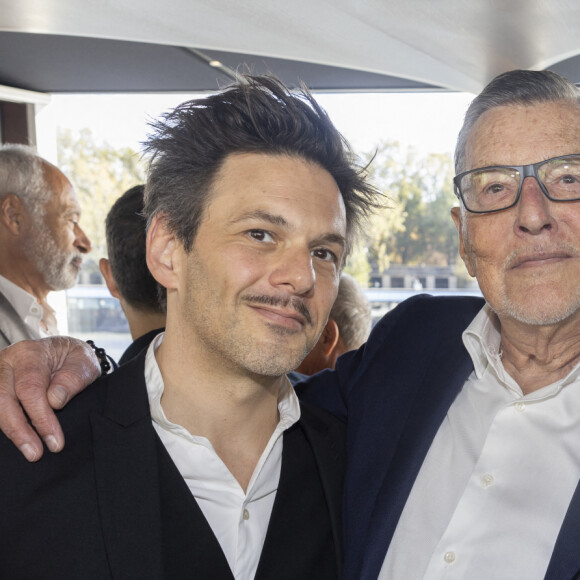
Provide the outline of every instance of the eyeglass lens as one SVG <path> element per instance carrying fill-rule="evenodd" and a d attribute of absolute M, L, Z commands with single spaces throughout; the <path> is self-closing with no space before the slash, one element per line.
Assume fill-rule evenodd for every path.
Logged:
<path fill-rule="evenodd" d="M 463 176 L 460 183 L 460 188 L 467 208 L 476 211 L 491 211 L 506 208 L 515 202 L 520 187 L 521 173 L 518 169 L 506 167 L 493 167 L 480 170 L 475 170 Z M 580 155 L 548 160 L 536 168 L 536 175 L 553 200 L 569 200 L 580 199 Z"/>

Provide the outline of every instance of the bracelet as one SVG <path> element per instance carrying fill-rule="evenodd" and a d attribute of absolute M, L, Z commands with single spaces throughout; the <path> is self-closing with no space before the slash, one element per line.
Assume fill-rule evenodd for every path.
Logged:
<path fill-rule="evenodd" d="M 109 362 L 109 358 L 104 348 L 98 347 L 95 344 L 93 340 L 86 340 L 87 344 L 92 348 L 95 353 L 100 365 L 102 375 L 108 373 L 111 368 L 111 363 Z"/>

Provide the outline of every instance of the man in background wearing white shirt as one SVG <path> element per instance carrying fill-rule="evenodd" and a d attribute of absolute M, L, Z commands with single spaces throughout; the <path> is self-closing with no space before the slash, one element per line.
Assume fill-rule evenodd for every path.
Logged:
<path fill-rule="evenodd" d="M 58 334 L 57 324 L 53 309 L 46 302 L 47 295 L 52 291 L 68 289 L 76 283 L 83 256 L 91 250 L 91 243 L 79 225 L 81 210 L 72 184 L 59 169 L 40 157 L 29 147 L 11 144 L 0 147 L 0 349 L 22 339 L 37 338 Z"/>

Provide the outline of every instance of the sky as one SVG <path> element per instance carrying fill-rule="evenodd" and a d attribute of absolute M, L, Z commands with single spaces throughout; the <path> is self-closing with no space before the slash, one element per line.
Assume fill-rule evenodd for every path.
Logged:
<path fill-rule="evenodd" d="M 338 94 L 320 93 L 315 95 L 320 104 L 326 109 L 334 123 L 360 154 L 370 151 L 382 140 L 396 140 L 404 147 L 411 146 L 424 153 L 453 153 L 455 140 L 468 105 L 474 95 L 463 93 L 346 93 Z M 55 137 L 57 125 L 77 131 L 89 127 L 98 142 L 105 141 L 115 147 L 130 147 L 140 152 L 140 144 L 146 137 L 148 119 L 156 118 L 165 111 L 194 96 L 185 94 L 122 94 L 118 95 L 53 95 L 50 103 L 37 113 L 38 148 L 41 155 L 56 163 L 56 150 Z"/>

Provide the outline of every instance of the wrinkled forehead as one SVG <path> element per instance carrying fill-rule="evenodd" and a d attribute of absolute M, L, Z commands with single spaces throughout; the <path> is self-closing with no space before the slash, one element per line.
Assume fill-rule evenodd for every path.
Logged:
<path fill-rule="evenodd" d="M 539 103 L 528 105 L 510 105 L 493 108 L 485 112 L 472 127 L 466 143 L 465 170 L 494 165 L 520 165 L 539 162 L 552 157 L 569 154 L 580 153 L 580 107 L 570 102 L 559 101 Z"/>

